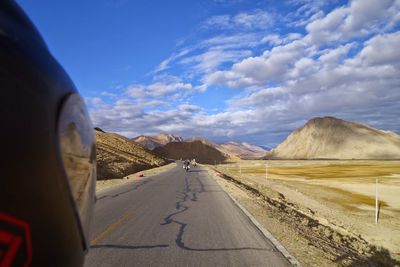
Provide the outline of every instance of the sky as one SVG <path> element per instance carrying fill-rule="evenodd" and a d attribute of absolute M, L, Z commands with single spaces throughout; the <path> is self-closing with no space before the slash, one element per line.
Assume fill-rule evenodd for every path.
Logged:
<path fill-rule="evenodd" d="M 17 0 L 42 34 L 51 52 L 66 70 L 85 100 L 94 125 L 106 131 L 119 133 L 128 137 L 165 132 L 187 137 L 202 136 L 219 143 L 231 140 L 273 147 L 282 142 L 290 133 L 313 117 L 332 116 L 351 121 L 357 121 L 380 129 L 400 132 L 400 0 L 355 0 L 351 1 L 293 0 L 280 1 L 264 0 L 200 0 L 196 1 L 178 0 L 89 0 L 83 1 Z"/>

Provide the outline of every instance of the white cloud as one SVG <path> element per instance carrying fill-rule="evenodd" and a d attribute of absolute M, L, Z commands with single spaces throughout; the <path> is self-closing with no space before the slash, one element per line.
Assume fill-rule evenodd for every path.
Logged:
<path fill-rule="evenodd" d="M 232 49 L 247 48 L 258 46 L 260 42 L 257 34 L 249 32 L 244 33 L 226 34 L 214 36 L 201 41 L 198 47 L 199 49 L 206 48 Z"/>
<path fill-rule="evenodd" d="M 262 38 L 261 43 L 269 43 L 273 45 L 278 45 L 282 44 L 282 39 L 280 35 L 278 34 L 270 34 L 266 35 L 266 36 Z"/>
<path fill-rule="evenodd" d="M 261 44 L 259 36 L 254 33 L 250 32 L 248 33 L 239 33 L 218 35 L 202 40 L 196 44 L 182 49 L 178 53 L 174 53 L 166 59 L 161 62 L 150 74 L 154 74 L 168 70 L 173 64 L 184 64 L 186 75 L 193 77 L 212 71 L 219 67 L 221 64 L 228 63 L 234 63 L 252 54 L 251 49 Z"/>
<path fill-rule="evenodd" d="M 290 12 L 285 16 L 284 20 L 287 21 L 289 26 L 298 27 L 304 26 L 315 20 L 323 17 L 324 15 L 323 9 L 330 1 L 318 0 L 292 0 L 290 1 L 286 1 L 286 3 L 293 7 L 295 11 Z"/>
<path fill-rule="evenodd" d="M 288 69 L 292 68 L 297 60 L 308 54 L 307 44 L 301 40 L 296 40 L 288 44 L 274 47 L 273 49 L 265 51 L 261 56 L 247 58 L 238 63 L 234 64 L 230 70 L 226 71 L 218 71 L 206 76 L 204 80 L 205 84 L 213 84 L 226 85 L 230 87 L 242 87 L 256 85 L 258 86 L 263 85 L 268 82 L 281 82 L 285 77 L 288 72 Z"/>
<path fill-rule="evenodd" d="M 355 47 L 355 43 L 347 43 L 349 44 L 338 46 L 337 48 L 329 49 L 322 51 L 322 55 L 318 58 L 320 62 L 328 65 L 329 64 L 337 64 L 347 56 L 351 48 Z"/>
<path fill-rule="evenodd" d="M 232 20 L 236 26 L 243 27 L 250 29 L 266 29 L 273 25 L 274 21 L 274 16 L 269 13 L 265 11 L 260 10 L 256 10 L 252 12 L 242 12 L 233 17 Z"/>
<path fill-rule="evenodd" d="M 214 16 L 205 21 L 205 25 L 209 27 L 214 26 L 225 28 L 232 27 L 231 22 L 231 16 L 229 15 L 217 15 L 219 16 Z"/>
<path fill-rule="evenodd" d="M 191 57 L 187 57 L 181 60 L 180 63 L 185 64 L 191 64 L 194 70 L 199 73 L 206 73 L 214 70 L 218 67 L 223 63 L 228 62 L 236 62 L 240 59 L 250 56 L 252 52 L 249 50 L 230 50 L 214 49 L 210 49 L 203 53 L 195 55 Z"/>
<path fill-rule="evenodd" d="M 306 28 L 309 33 L 310 41 L 315 44 L 325 44 L 334 41 L 344 42 L 352 38 L 365 36 L 393 26 L 395 22 L 399 20 L 400 5 L 398 0 L 354 0 L 347 6 L 343 6 L 335 9 L 324 17 L 313 21 L 306 26 Z"/>
<path fill-rule="evenodd" d="M 390 34 L 378 35 L 372 38 L 366 42 L 364 47 L 360 54 L 360 57 L 365 63 L 374 65 L 381 64 L 400 64 L 400 51 L 399 47 L 400 41 L 400 32 Z"/>
<path fill-rule="evenodd" d="M 100 93 L 103 97 L 104 96 L 112 98 L 118 97 L 118 94 L 105 91 L 104 91 Z"/>
<path fill-rule="evenodd" d="M 400 80 L 399 53 L 393 49 L 400 33 L 396 33 L 388 35 L 373 37 L 364 44 L 364 48 L 352 60 L 338 60 L 338 58 L 346 54 L 350 48 L 351 44 L 326 51 L 317 62 L 305 57 L 297 61 L 291 72 L 299 71 L 301 75 L 293 75 L 292 79 L 280 87 L 266 88 L 250 93 L 247 97 L 231 100 L 231 107 L 238 109 L 251 107 L 263 114 L 265 119 L 275 121 L 277 113 L 285 118 L 292 117 L 293 121 L 310 118 L 319 114 L 329 114 L 360 119 L 365 118 L 364 122 L 368 122 L 370 116 L 376 118 L 372 111 L 379 110 L 375 115 L 379 115 L 381 122 L 386 121 L 391 124 L 400 113 L 400 89 Z M 388 55 L 383 57 L 382 61 L 377 62 L 367 56 L 376 47 L 388 51 Z M 375 121 L 370 121 L 373 126 Z M 365 113 L 366 109 L 371 111 Z"/>
<path fill-rule="evenodd" d="M 178 109 L 183 111 L 190 112 L 200 111 L 201 109 L 201 107 L 200 106 L 187 103 L 183 103 L 178 106 Z"/>
<path fill-rule="evenodd" d="M 170 63 L 177 59 L 182 57 L 191 52 L 191 49 L 189 48 L 185 48 L 175 54 L 173 54 L 166 59 L 161 62 L 155 69 L 152 73 L 157 73 L 165 70 L 169 68 L 170 67 Z"/>
<path fill-rule="evenodd" d="M 281 36 L 278 34 L 271 34 L 267 35 L 261 39 L 260 43 L 268 43 L 273 46 L 282 45 L 282 44 L 286 44 L 294 40 L 302 39 L 303 35 L 299 33 L 290 33 L 285 36 Z"/>
<path fill-rule="evenodd" d="M 193 89 L 193 87 L 190 83 L 176 82 L 170 83 L 157 82 L 147 85 L 129 85 L 125 91 L 128 96 L 136 98 L 141 99 L 148 97 L 164 97 L 172 94 L 180 90 L 184 90 L 189 91 Z"/>
<path fill-rule="evenodd" d="M 229 29 L 250 30 L 248 29 L 257 30 L 264 30 L 270 28 L 274 24 L 275 20 L 275 14 L 263 10 L 257 9 L 252 11 L 246 12 L 241 12 L 233 16 L 231 15 L 222 15 L 214 16 L 208 19 L 204 23 L 204 27 L 208 28 L 212 27 L 216 27 L 220 29 Z"/>

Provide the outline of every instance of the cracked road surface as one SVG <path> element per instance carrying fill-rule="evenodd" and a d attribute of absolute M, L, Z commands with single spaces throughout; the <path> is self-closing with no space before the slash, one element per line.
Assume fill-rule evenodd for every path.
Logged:
<path fill-rule="evenodd" d="M 91 247 L 87 256 L 85 266 L 243 266 L 290 266 L 288 262 L 261 233 L 232 201 L 208 173 L 205 169 L 199 166 L 193 168 L 187 173 L 183 170 L 182 166 L 178 161 L 178 166 L 160 174 L 122 185 L 103 191 L 97 197 L 94 220 L 91 232 Z"/>

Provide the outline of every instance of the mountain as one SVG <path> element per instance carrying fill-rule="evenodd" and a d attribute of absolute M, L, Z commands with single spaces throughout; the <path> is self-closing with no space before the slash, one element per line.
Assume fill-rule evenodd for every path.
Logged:
<path fill-rule="evenodd" d="M 133 141 L 140 144 L 146 148 L 152 150 L 157 147 L 159 147 L 171 142 L 182 142 L 184 138 L 170 134 L 164 133 L 162 133 L 155 136 L 149 136 L 141 135 L 132 139 L 132 141 Z"/>
<path fill-rule="evenodd" d="M 164 146 L 155 148 L 153 152 L 163 157 L 174 159 L 196 159 L 197 163 L 211 164 L 218 163 L 224 161 L 228 157 L 220 151 L 213 147 L 198 140 L 194 141 L 184 142 L 170 142 Z"/>
<path fill-rule="evenodd" d="M 163 165 L 167 163 L 167 160 L 158 156 L 140 145 L 133 142 L 129 139 L 114 133 L 107 133 L 99 129 L 95 129 L 96 139 L 97 179 L 99 180 L 115 178 L 120 178 L 133 173 L 146 169 Z"/>
<path fill-rule="evenodd" d="M 266 151 L 268 151 L 272 149 L 272 147 L 264 145 L 259 145 L 259 147 L 260 147 Z"/>
<path fill-rule="evenodd" d="M 190 142 L 199 141 L 204 144 L 211 146 L 215 148 L 216 148 L 219 146 L 215 143 L 214 143 L 207 139 L 199 136 L 193 136 L 195 137 L 190 137 L 183 140 L 186 142 Z"/>
<path fill-rule="evenodd" d="M 238 157 L 243 159 L 252 158 L 258 158 L 263 156 L 266 152 L 267 151 L 258 146 L 249 144 L 247 143 L 239 143 L 231 141 L 224 144 L 218 145 L 217 149 L 218 149 L 223 152 L 234 157 Z"/>
<path fill-rule="evenodd" d="M 228 157 L 235 159 L 240 159 L 257 158 L 261 157 L 265 154 L 266 150 L 258 146 L 249 144 L 244 142 L 243 143 L 239 143 L 232 141 L 222 144 L 217 144 L 210 141 L 202 137 L 196 137 L 187 138 L 185 141 L 199 141 L 203 143 L 213 147 L 220 151 Z"/>
<path fill-rule="evenodd" d="M 400 159 L 400 136 L 392 132 L 376 129 L 360 123 L 346 121 L 332 117 L 327 117 L 319 118 L 310 119 L 303 127 L 296 130 L 289 135 L 285 141 L 272 150 L 268 152 L 264 158 L 281 159 Z"/>

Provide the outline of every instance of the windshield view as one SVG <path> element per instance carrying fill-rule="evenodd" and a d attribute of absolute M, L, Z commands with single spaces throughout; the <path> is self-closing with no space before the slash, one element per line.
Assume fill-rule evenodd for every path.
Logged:
<path fill-rule="evenodd" d="M 0 2 L 0 103 L 2 152 L 0 183 L 0 267 L 33 266 L 313 266 L 400 266 L 400 0 L 281 0 L 231 0 L 167 1 L 91 0 L 87 1 L 5 0 Z"/>

